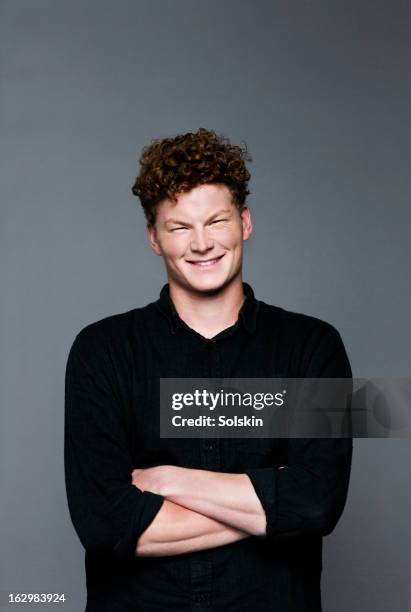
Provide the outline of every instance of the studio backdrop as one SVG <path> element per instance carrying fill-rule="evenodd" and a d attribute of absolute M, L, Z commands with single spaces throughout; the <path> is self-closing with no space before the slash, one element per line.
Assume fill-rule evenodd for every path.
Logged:
<path fill-rule="evenodd" d="M 406 378 L 410 376 L 411 338 L 410 245 L 410 47 L 411 9 L 408 3 L 395 1 L 277 1 L 209 0 L 206 4 L 187 0 L 88 0 L 3 0 L 0 5 L 2 166 L 0 243 L 1 295 L 1 516 L 0 607 L 6 610 L 9 592 L 65 593 L 64 611 L 77 612 L 85 606 L 84 552 L 71 523 L 66 500 L 63 463 L 64 375 L 69 348 L 79 330 L 93 321 L 155 301 L 165 280 L 162 262 L 149 249 L 141 207 L 131 193 L 142 147 L 153 139 L 206 127 L 246 145 L 252 157 L 249 205 L 255 222 L 253 237 L 246 243 L 245 277 L 260 300 L 329 321 L 340 331 L 356 377 Z M 410 604 L 410 439 L 390 436 L 355 440 L 350 488 L 344 513 L 334 532 L 324 540 L 322 587 L 324 611 L 405 612 Z"/>

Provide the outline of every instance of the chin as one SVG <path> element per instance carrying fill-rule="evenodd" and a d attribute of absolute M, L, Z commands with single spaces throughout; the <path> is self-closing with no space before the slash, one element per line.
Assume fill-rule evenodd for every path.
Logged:
<path fill-rule="evenodd" d="M 195 291 L 202 293 L 211 293 L 216 292 L 221 289 L 224 285 L 224 283 L 217 283 L 213 282 L 215 283 L 204 283 L 200 284 L 198 283 L 194 284 L 190 284 L 190 288 Z"/>
<path fill-rule="evenodd" d="M 230 282 L 231 278 L 218 279 L 204 279 L 200 281 L 196 279 L 192 282 L 188 281 L 188 287 L 192 290 L 203 293 L 211 293 L 216 292 L 222 289 L 227 286 Z"/>
<path fill-rule="evenodd" d="M 203 292 L 215 291 L 222 287 L 226 283 L 221 279 L 197 279 L 199 278 L 191 279 L 186 277 L 184 280 L 183 285 L 186 288 L 192 291 Z"/>

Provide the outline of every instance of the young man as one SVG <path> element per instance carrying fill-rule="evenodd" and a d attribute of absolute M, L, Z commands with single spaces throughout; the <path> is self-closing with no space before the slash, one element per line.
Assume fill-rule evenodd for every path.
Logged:
<path fill-rule="evenodd" d="M 247 152 L 211 131 L 203 130 L 153 142 L 142 151 L 140 173 L 132 190 L 143 204 L 151 248 L 164 259 L 168 280 L 156 302 L 88 325 L 77 335 L 69 355 L 66 374 L 65 461 L 68 501 L 73 524 L 86 551 L 87 607 L 88 612 L 187 610 L 237 611 L 254 609 L 281 612 L 321 612 L 320 582 L 322 559 L 322 537 L 331 533 L 343 511 L 348 487 L 352 453 L 352 439 L 286 439 L 181 439 L 159 438 L 159 378 L 244 377 L 351 378 L 351 370 L 340 335 L 328 322 L 260 302 L 242 279 L 243 244 L 252 234 L 251 216 L 246 201 L 249 173 L 246 167 Z"/>

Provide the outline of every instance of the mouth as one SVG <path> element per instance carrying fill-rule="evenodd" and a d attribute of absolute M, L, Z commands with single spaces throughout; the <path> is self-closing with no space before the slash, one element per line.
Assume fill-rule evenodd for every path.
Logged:
<path fill-rule="evenodd" d="M 218 265 L 219 261 L 223 258 L 225 254 L 222 255 L 212 259 L 202 260 L 186 260 L 187 262 L 188 263 L 198 268 L 204 269 L 208 269 L 212 268 L 217 265 Z"/>

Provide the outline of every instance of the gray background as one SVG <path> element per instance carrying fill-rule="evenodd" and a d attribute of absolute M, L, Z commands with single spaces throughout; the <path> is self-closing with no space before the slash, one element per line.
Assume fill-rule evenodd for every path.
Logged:
<path fill-rule="evenodd" d="M 235 142 L 246 142 L 253 157 L 250 203 L 256 231 L 247 246 L 245 277 L 261 300 L 327 319 L 341 331 L 356 376 L 409 376 L 411 346 L 409 269 L 410 187 L 410 4 L 398 1 L 220 1 L 152 0 L 124 1 L 3 0 L 0 5 L 2 164 L 0 262 L 2 279 L 1 352 L 1 590 L 65 592 L 71 602 L 63 608 L 74 612 L 84 608 L 85 590 L 82 548 L 71 525 L 66 504 L 63 467 L 63 398 L 65 362 L 74 335 L 87 323 L 155 300 L 165 279 L 161 260 L 149 250 L 139 203 L 130 193 L 140 150 L 150 139 L 204 127 L 224 133 Z M 408 440 L 356 440 L 351 484 L 346 510 L 333 534 L 324 540 L 323 602 L 325 611 L 404 612 L 410 604 L 410 444 Z"/>

